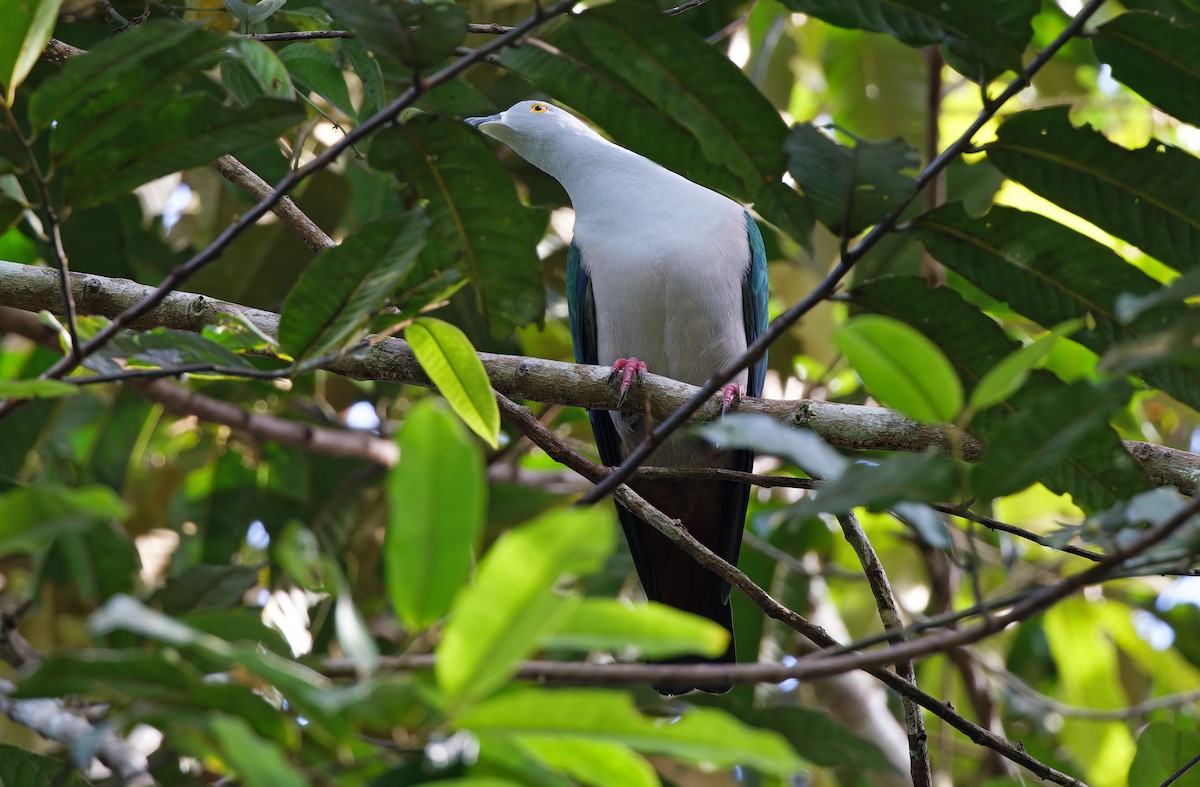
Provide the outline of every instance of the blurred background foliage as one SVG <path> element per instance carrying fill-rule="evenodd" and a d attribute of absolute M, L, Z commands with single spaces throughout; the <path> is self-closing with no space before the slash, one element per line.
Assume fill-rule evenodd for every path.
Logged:
<path fill-rule="evenodd" d="M 666 703 L 646 689 L 549 689 L 510 682 L 521 658 L 719 652 L 723 645 L 694 620 L 604 603 L 639 593 L 607 505 L 583 513 L 564 506 L 586 486 L 507 426 L 488 449 L 425 390 L 314 371 L 277 381 L 210 375 L 187 380 L 196 391 L 253 411 L 397 437 L 402 459 L 394 469 L 294 450 L 168 411 L 128 387 L 96 385 L 64 398 L 36 399 L 0 422 L 0 594 L 6 632 L 15 627 L 45 660 L 0 667 L 15 697 L 76 696 L 111 702 L 110 729 L 151 740 L 150 772 L 161 785 L 222 779 L 254 785 L 471 783 L 570 784 L 904 784 L 907 756 L 897 697 L 868 681 L 789 682 Z M 1200 7 L 1192 0 L 1112 0 L 994 117 L 854 269 L 838 297 L 817 307 L 772 347 L 766 397 L 881 404 L 958 423 L 990 445 L 986 461 L 929 479 L 929 457 L 877 453 L 912 491 L 884 500 L 850 489 L 909 623 L 1017 595 L 1088 566 L 1061 546 L 1108 551 L 1180 509 L 1120 447 L 1124 438 L 1200 453 L 1197 294 L 1200 290 Z M 761 221 L 769 253 L 773 316 L 801 298 L 830 270 L 844 245 L 908 199 L 916 176 L 1082 8 L 1072 0 L 964 2 L 713 0 L 669 15 L 649 2 L 590 3 L 418 97 L 408 110 L 292 191 L 298 206 L 343 249 L 318 256 L 273 215 L 253 224 L 181 289 L 283 314 L 282 347 L 294 359 L 320 357 L 371 330 L 397 330 L 421 310 L 460 329 L 477 350 L 570 360 L 564 285 L 572 215 L 555 181 L 458 122 L 539 95 L 580 112 L 619 143 L 750 205 Z M 517 24 L 533 10 L 528 2 L 433 3 L 65 0 L 53 36 L 94 54 L 3 74 L 12 99 L 0 145 L 0 261 L 52 264 L 43 229 L 46 198 L 56 207 L 73 271 L 152 285 L 211 241 L 255 201 L 204 163 L 228 152 L 273 184 L 439 68 L 495 37 L 466 30 L 469 23 Z M 917 684 L 1054 767 L 1096 785 L 1157 785 L 1200 750 L 1200 581 L 1194 573 L 1200 533 L 1194 524 L 1111 580 L 974 646 L 919 661 Z M 848 641 L 879 632 L 879 617 L 855 556 L 818 501 L 781 488 L 755 490 L 740 567 L 780 600 Z M 229 324 L 191 340 L 170 331 L 97 357 L 92 371 L 204 361 L 275 370 L 260 338 Z M 938 784 L 1020 784 L 1015 767 L 928 716 L 929 747 Z M 57 784 L 58 762 L 90 762 L 97 739 L 55 750 L 22 725 L 1 720 L 0 774 L 34 774 L 20 784 Z M 734 592 L 741 658 L 796 659 L 810 646 Z M 0 381 L 33 379 L 59 355 L 13 334 L 0 341 Z M 925 509 L 898 520 L 894 502 L 968 501 L 975 512 L 1035 533 L 1044 544 Z M 594 457 L 584 411 L 529 403 L 545 424 Z M 262 43 L 233 34 L 353 29 L 357 38 Z M 378 670 L 380 656 L 436 653 L 436 673 Z M 348 306 L 344 277 L 356 259 L 375 299 Z M 945 368 L 947 380 L 908 402 L 904 379 Z M 1000 360 L 1046 336 L 1000 379 L 986 377 Z M 42 165 L 47 194 L 40 193 L 14 127 Z M 766 456 L 759 471 L 803 476 L 792 463 Z M 862 347 L 884 349 L 892 364 L 873 369 Z M 342 330 L 315 331 L 338 314 Z M 81 318 L 87 336 L 103 321 Z"/>

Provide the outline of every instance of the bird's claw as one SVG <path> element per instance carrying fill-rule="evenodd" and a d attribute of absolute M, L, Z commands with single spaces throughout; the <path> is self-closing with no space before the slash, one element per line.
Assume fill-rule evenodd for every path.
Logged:
<path fill-rule="evenodd" d="M 648 368 L 645 363 L 640 361 L 635 357 L 617 359 L 612 365 L 608 380 L 609 384 L 615 383 L 620 375 L 620 384 L 618 406 L 623 405 L 633 381 L 635 373 L 639 382 L 644 382 Z"/>
<path fill-rule="evenodd" d="M 741 403 L 742 398 L 746 395 L 746 390 L 745 386 L 734 383 L 730 383 L 724 387 L 721 411 L 722 416 L 726 415 L 731 408 Z"/>

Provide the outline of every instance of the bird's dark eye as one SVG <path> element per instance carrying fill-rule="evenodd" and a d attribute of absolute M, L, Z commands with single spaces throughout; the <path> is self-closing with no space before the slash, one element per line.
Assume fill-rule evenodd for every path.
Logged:
<path fill-rule="evenodd" d="M 536 103 L 530 106 L 530 111 L 533 113 L 545 113 L 549 110 L 546 105 L 540 103 Z"/>

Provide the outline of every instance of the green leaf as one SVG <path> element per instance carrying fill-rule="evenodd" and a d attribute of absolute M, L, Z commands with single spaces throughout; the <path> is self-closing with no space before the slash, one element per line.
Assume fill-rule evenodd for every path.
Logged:
<path fill-rule="evenodd" d="M 282 52 L 278 55 L 267 45 L 252 38 L 239 38 L 236 43 L 236 51 L 240 56 L 240 61 L 251 75 L 264 95 L 276 98 L 291 100 L 294 96 L 289 71 L 282 58 Z"/>
<path fill-rule="evenodd" d="M 1058 325 L 1034 341 L 1009 355 L 988 371 L 971 392 L 968 407 L 971 411 L 979 411 L 1007 400 L 1025 383 L 1033 369 L 1051 352 L 1059 339 L 1070 336 L 1084 325 L 1081 320 L 1071 320 Z"/>
<path fill-rule="evenodd" d="M 495 690 L 512 674 L 517 662 L 537 647 L 569 613 L 567 599 L 552 590 L 563 576 L 589 573 L 599 569 L 616 544 L 610 512 L 595 508 L 554 510 L 499 537 L 480 563 L 474 583 L 458 596 L 442 634 L 435 671 L 438 684 L 451 701 L 482 697 Z"/>
<path fill-rule="evenodd" d="M 238 776 L 239 781 L 251 787 L 307 787 L 310 783 L 288 760 L 282 751 L 275 745 L 260 738 L 246 721 L 240 718 L 224 714 L 213 714 L 206 719 L 208 729 L 215 737 L 227 763 Z"/>
<path fill-rule="evenodd" d="M 1134 341 L 1170 327 L 1185 313 L 1181 306 L 1163 306 L 1146 313 L 1127 326 L 1116 317 L 1116 301 L 1122 294 L 1145 295 L 1155 291 L 1160 285 L 1106 247 L 1045 217 L 997 205 L 981 219 L 969 218 L 961 206 L 948 204 L 913 221 L 916 232 L 932 256 L 995 298 L 1005 300 L 1015 311 L 1047 327 L 1072 319 L 1082 319 L 1095 326 L 1078 331 L 1072 338 L 1101 356 L 1117 343 Z M 1200 370 L 1193 365 L 1165 362 L 1145 366 L 1138 371 L 1143 380 L 1193 407 L 1200 407 Z"/>
<path fill-rule="evenodd" d="M 39 129 L 56 123 L 50 147 L 57 163 L 69 170 L 68 197 L 77 207 L 99 204 L 161 175 L 203 164 L 220 155 L 237 152 L 267 142 L 304 118 L 303 110 L 289 102 L 261 98 L 242 111 L 222 105 L 199 79 L 199 71 L 214 64 L 226 39 L 190 25 L 149 22 L 109 40 L 87 54 L 70 60 L 59 75 L 47 80 L 30 99 L 30 122 Z M 154 117 L 154 123 L 142 122 L 145 117 Z"/>
<path fill-rule="evenodd" d="M 356 337 L 413 266 L 425 243 L 429 222 L 422 212 L 412 211 L 401 216 L 379 219 L 363 227 L 338 246 L 322 252 L 302 275 L 287 297 L 280 319 L 279 340 L 284 349 L 296 360 L 320 356 L 344 346 Z"/>
<path fill-rule="evenodd" d="M 854 147 L 842 146 L 812 124 L 795 125 L 789 132 L 784 145 L 789 157 L 789 171 L 812 204 L 817 218 L 837 235 L 853 237 L 899 207 L 916 190 L 913 178 L 902 171 L 919 169 L 921 159 L 914 148 L 898 138 L 882 142 L 858 140 Z"/>
<path fill-rule="evenodd" d="M 337 109 L 351 118 L 357 118 L 342 71 L 335 64 L 330 53 L 310 43 L 295 43 L 280 49 L 278 55 L 293 79 L 306 89 L 321 96 Z"/>
<path fill-rule="evenodd" d="M 248 360 L 214 341 L 192 332 L 167 328 L 155 328 L 148 331 L 120 334 L 85 362 L 89 368 L 102 373 L 116 373 L 128 368 L 165 368 L 196 364 L 225 367 L 235 370 L 251 370 L 255 368 Z"/>
<path fill-rule="evenodd" d="M 654 602 L 632 604 L 612 599 L 585 599 L 574 607 L 548 640 L 548 646 L 582 650 L 613 650 L 629 646 L 637 648 L 645 657 L 657 659 L 687 654 L 698 654 L 713 657 L 723 654 L 728 646 L 728 632 L 721 626 L 709 620 Z"/>
<path fill-rule="evenodd" d="M 74 395 L 80 393 L 82 389 L 74 384 L 58 380 L 32 378 L 34 379 L 0 379 L 0 398 L 23 399 L 48 399 Z"/>
<path fill-rule="evenodd" d="M 13 745 L 0 743 L 0 784 L 27 787 L 89 787 L 89 782 L 70 764 L 63 760 L 35 753 Z"/>
<path fill-rule="evenodd" d="M 626 787 L 660 787 L 661 783 L 652 765 L 626 745 L 614 742 L 564 738 L 556 735 L 514 735 L 517 742 L 548 766 L 566 773 L 581 784 L 596 787 L 619 785 Z"/>
<path fill-rule="evenodd" d="M 1185 123 L 1200 125 L 1200 103 L 1194 99 L 1200 92 L 1200 38 L 1196 34 L 1196 27 L 1184 26 L 1167 17 L 1144 13 L 1124 13 L 1097 29 L 1091 40 L 1098 58 L 1112 67 L 1113 76 L 1154 104 Z"/>
<path fill-rule="evenodd" d="M 1034 400 L 1019 412 L 1004 419 L 1003 427 L 989 444 L 987 453 L 982 462 L 971 468 L 970 476 L 976 496 L 984 499 L 1002 496 L 1017 491 L 1039 479 L 1046 468 L 1057 464 L 1070 453 L 1075 444 L 1088 438 L 1097 426 L 1107 425 L 1109 414 L 1126 403 L 1130 392 L 1127 386 L 1118 384 L 1097 385 L 1082 381 L 1049 392 Z"/>
<path fill-rule="evenodd" d="M 0 235 L 6 233 L 15 226 L 28 206 L 23 202 L 4 194 L 0 194 Z M 0 173 L 3 169 L 4 161 L 0 160 Z"/>
<path fill-rule="evenodd" d="M 782 148 L 787 130 L 777 111 L 740 69 L 687 27 L 679 17 L 662 15 L 649 5 L 626 3 L 594 7 L 539 30 L 538 37 L 550 47 L 527 45 L 509 49 L 501 56 L 503 64 L 603 127 L 619 143 L 696 182 L 755 205 L 756 212 L 803 244 L 808 244 L 814 219 L 806 202 L 781 180 L 787 163 Z"/>
<path fill-rule="evenodd" d="M 422 630 L 445 615 L 470 572 L 483 528 L 487 493 L 482 460 L 476 443 L 465 433 L 457 419 L 434 398 L 422 400 L 408 410 L 396 438 L 400 451 L 400 461 L 389 473 L 388 488 L 389 514 L 383 554 L 385 579 L 393 608 L 407 627 Z"/>
<path fill-rule="evenodd" d="M 823 711 L 789 706 L 746 707 L 734 704 L 729 710 L 743 721 L 755 727 L 776 730 L 788 740 L 800 756 L 816 765 L 861 774 L 869 771 L 895 773 L 896 769 L 876 745 L 857 736 Z M 858 783 L 870 783 L 869 779 Z"/>
<path fill-rule="evenodd" d="M 924 277 L 895 277 L 874 281 L 854 289 L 850 295 L 855 306 L 905 321 L 935 342 L 949 358 L 967 390 L 972 390 L 989 370 L 1020 347 L 989 317 L 948 287 L 930 289 Z M 1085 511 L 1101 511 L 1150 487 L 1141 469 L 1128 457 L 1115 431 L 1101 422 L 1059 464 L 1045 468 L 1039 480 L 1055 493 L 1069 493 Z M 971 424 L 971 432 L 988 444 L 1002 436 L 1007 427 L 1006 418 L 1028 406 L 1031 401 L 1046 393 L 1062 389 L 1066 386 L 1051 374 L 1035 371 L 1023 387 L 1001 406 L 978 414 Z"/>
<path fill-rule="evenodd" d="M 782 776 L 789 775 L 801 767 L 801 761 L 783 738 L 776 733 L 746 726 L 723 711 L 707 708 L 691 708 L 676 718 L 650 718 L 639 713 L 627 693 L 593 689 L 551 690 L 521 687 L 512 689 L 467 709 L 452 720 L 456 726 L 468 730 L 517 736 L 550 735 L 564 739 L 580 738 L 624 744 L 644 754 L 659 754 L 702 765 L 723 768 L 744 765 Z"/>
<path fill-rule="evenodd" d="M 422 367 L 454 410 L 472 430 L 493 448 L 497 448 L 500 423 L 499 410 L 486 372 L 474 348 L 464 333 L 455 326 L 434 318 L 422 317 L 414 320 L 405 330 L 405 337 Z"/>
<path fill-rule="evenodd" d="M 1008 176 L 1050 200 L 1177 269 L 1200 265 L 1200 194 L 1185 184 L 1200 181 L 1200 160 L 1184 150 L 1152 140 L 1143 148 L 1132 151 L 1114 144 L 1089 127 L 1075 128 L 1068 119 L 1069 107 L 1054 107 L 1009 115 L 998 129 L 996 140 L 987 146 L 989 160 Z"/>
<path fill-rule="evenodd" d="M 0 553 L 36 551 L 52 538 L 65 533 L 80 531 L 106 519 L 122 519 L 128 515 L 130 509 L 110 487 L 96 485 L 71 488 L 41 480 L 28 486 L 15 488 L 0 494 Z"/>
<path fill-rule="evenodd" d="M 362 0 L 322 0 L 323 7 L 337 20 L 355 32 L 358 39 L 369 49 L 411 66 L 419 67 L 433 64 L 452 53 L 464 40 L 467 28 L 466 9 L 453 3 L 417 3 L 404 1 L 385 4 Z"/>
<path fill-rule="evenodd" d="M 382 71 L 379 63 L 369 53 L 360 41 L 352 39 L 339 40 L 339 45 L 362 84 L 363 94 L 357 117 L 365 118 L 376 114 L 384 106 L 384 89 Z"/>
<path fill-rule="evenodd" d="M 768 416 L 732 413 L 695 431 L 717 447 L 728 449 L 741 448 L 788 459 L 807 474 L 828 480 L 839 478 L 851 462 L 810 430 L 790 427 Z"/>
<path fill-rule="evenodd" d="M 378 668 L 380 656 L 378 646 L 365 621 L 352 599 L 348 582 L 342 574 L 337 562 L 331 558 L 327 558 L 330 573 L 337 577 L 337 591 L 334 610 L 335 628 L 340 649 L 355 668 L 357 675 L 362 678 L 373 674 Z"/>
<path fill-rule="evenodd" d="M 860 506 L 876 511 L 884 510 L 900 501 L 921 501 L 930 502 L 947 499 L 954 494 L 956 486 L 956 474 L 953 461 L 942 453 L 929 451 L 921 454 L 896 454 L 885 457 L 876 464 L 857 463 L 850 465 L 840 477 L 824 484 L 815 493 L 811 493 L 790 509 L 793 516 L 802 519 L 812 517 L 821 512 L 839 514 Z"/>
<path fill-rule="evenodd" d="M 871 393 L 885 405 L 898 410 L 917 420 L 931 422 L 949 422 L 956 418 L 963 405 L 962 387 L 952 367 L 938 347 L 919 332 L 899 321 L 877 315 L 854 317 L 835 331 L 834 341 Z"/>
<path fill-rule="evenodd" d="M 1019 70 L 1021 63 L 1020 57 L 1033 34 L 1029 24 L 1041 5 L 1034 0 L 1002 0 L 980 3 L 969 0 L 940 0 L 934 3 L 923 0 L 785 0 L 784 5 L 792 10 L 812 15 L 836 26 L 886 33 L 915 48 L 941 42 L 946 59 L 967 78 L 986 83 L 1006 70 Z"/>
<path fill-rule="evenodd" d="M 1200 733 L 1193 729 L 1182 729 L 1163 722 L 1153 722 L 1143 729 L 1137 740 L 1137 749 L 1129 773 L 1128 781 L 1129 787 L 1158 787 L 1163 784 L 1180 769 L 1200 753 Z M 1200 771 L 1194 766 L 1187 773 L 1172 783 L 1172 787 L 1197 787 L 1200 783 Z"/>
<path fill-rule="evenodd" d="M 540 320 L 544 309 L 544 287 L 535 250 L 545 225 L 534 226 L 532 212 L 521 204 L 509 175 L 479 134 L 459 122 L 419 120 L 379 134 L 372 144 L 369 159 L 371 167 L 387 170 L 415 186 L 428 202 L 426 210 L 432 221 L 433 235 L 441 242 L 428 250 L 436 254 L 435 266 L 444 268 L 460 262 L 483 301 L 484 314 L 494 336 L 508 335 L 513 327 Z"/>
<path fill-rule="evenodd" d="M 0 33 L 0 84 L 5 90 L 5 102 L 9 107 L 13 105 L 17 88 L 23 81 L 40 57 L 52 34 L 62 0 L 5 0 L 1 6 L 4 23 Z"/>

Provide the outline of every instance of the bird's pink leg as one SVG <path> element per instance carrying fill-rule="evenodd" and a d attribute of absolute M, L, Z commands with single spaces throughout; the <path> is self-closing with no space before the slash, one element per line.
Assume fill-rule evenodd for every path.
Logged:
<path fill-rule="evenodd" d="M 623 404 L 630 389 L 635 373 L 639 382 L 644 382 L 647 371 L 646 363 L 640 361 L 635 357 L 629 358 L 618 358 L 612 365 L 608 380 L 610 384 L 616 381 L 620 374 L 620 393 L 618 405 Z"/>
<path fill-rule="evenodd" d="M 724 387 L 721 413 L 723 417 L 732 407 L 738 405 L 746 394 L 746 390 L 745 386 L 734 383 L 730 383 Z"/>

